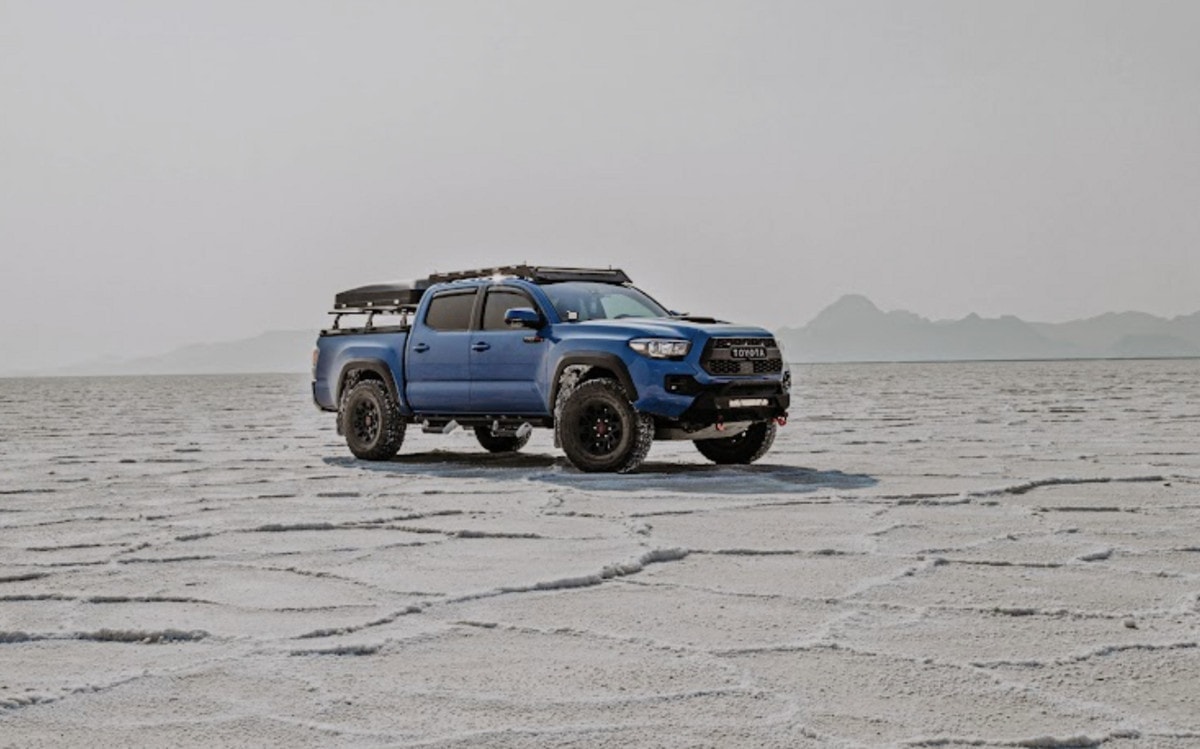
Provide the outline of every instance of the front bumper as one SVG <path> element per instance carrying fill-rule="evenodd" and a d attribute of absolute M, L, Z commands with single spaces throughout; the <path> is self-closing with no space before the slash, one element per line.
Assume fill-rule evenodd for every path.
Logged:
<path fill-rule="evenodd" d="M 758 377 L 713 377 L 690 362 L 655 362 L 646 360 L 632 362 L 629 369 L 634 382 L 638 383 L 638 398 L 634 405 L 639 411 L 655 416 L 661 423 L 674 424 L 688 430 L 737 421 L 764 421 L 786 415 L 790 402 L 790 372 Z"/>
<path fill-rule="evenodd" d="M 697 382 L 695 398 L 692 403 L 676 420 L 686 429 L 695 429 L 719 423 L 749 421 L 760 422 L 786 416 L 790 403 L 790 393 L 784 381 L 733 381 L 704 385 Z"/>

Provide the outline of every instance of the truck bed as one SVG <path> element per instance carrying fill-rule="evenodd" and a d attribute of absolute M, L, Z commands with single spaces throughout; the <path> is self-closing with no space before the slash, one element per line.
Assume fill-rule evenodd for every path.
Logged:
<path fill-rule="evenodd" d="M 340 389 L 338 379 L 348 363 L 358 361 L 379 362 L 385 365 L 378 373 L 388 384 L 402 410 L 408 410 L 404 398 L 403 351 L 408 337 L 409 325 L 366 328 L 362 327 L 322 330 L 317 340 L 317 354 L 314 371 L 313 398 L 322 410 L 337 411 L 337 394 Z"/>

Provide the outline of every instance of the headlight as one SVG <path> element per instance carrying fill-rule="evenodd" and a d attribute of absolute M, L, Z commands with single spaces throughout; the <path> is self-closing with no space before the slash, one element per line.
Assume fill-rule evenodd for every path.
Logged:
<path fill-rule="evenodd" d="M 636 339 L 629 342 L 629 346 L 638 353 L 652 358 L 682 358 L 688 354 L 691 345 L 690 341 L 678 339 L 646 338 L 648 339 Z"/>

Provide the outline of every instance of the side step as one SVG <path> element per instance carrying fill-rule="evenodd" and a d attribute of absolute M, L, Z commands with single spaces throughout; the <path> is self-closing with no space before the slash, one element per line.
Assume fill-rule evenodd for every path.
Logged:
<path fill-rule="evenodd" d="M 531 434 L 533 427 L 529 422 L 522 422 L 518 424 L 510 423 L 503 423 L 497 420 L 492 422 L 491 429 L 491 434 L 495 437 L 514 437 L 521 440 Z"/>
<path fill-rule="evenodd" d="M 452 432 L 460 426 L 458 422 L 454 420 L 435 422 L 427 421 L 423 422 L 422 431 L 427 434 L 448 434 Z"/>

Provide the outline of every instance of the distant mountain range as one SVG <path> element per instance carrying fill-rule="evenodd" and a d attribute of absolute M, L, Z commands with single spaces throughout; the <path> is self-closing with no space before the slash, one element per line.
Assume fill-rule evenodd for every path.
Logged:
<path fill-rule="evenodd" d="M 311 355 L 317 335 L 313 330 L 297 331 L 270 331 L 252 338 L 231 341 L 188 345 L 160 355 L 126 359 L 106 357 L 48 371 L 5 373 L 9 375 L 47 375 L 70 376 L 121 375 L 284 373 L 308 372 L 311 363 Z"/>
<path fill-rule="evenodd" d="M 1200 313 L 1167 319 L 1139 312 L 1109 313 L 1083 320 L 1061 323 L 1031 323 L 1012 316 L 985 319 L 974 314 L 955 321 L 932 321 L 908 311 L 883 312 L 864 296 L 848 294 L 822 311 L 804 327 L 778 329 L 777 336 L 784 343 L 789 360 L 800 362 L 997 360 L 1088 358 L 1147 358 L 1200 356 Z"/>
<path fill-rule="evenodd" d="M 1123 358 L 1200 357 L 1200 313 L 1167 319 L 1140 312 L 1109 313 L 1083 320 L 1063 323 L 1029 323 L 1012 316 L 982 318 L 973 314 L 955 321 L 933 321 L 907 311 L 883 312 L 864 296 L 848 294 L 822 311 L 809 324 L 799 328 L 783 328 L 776 331 L 791 362 L 842 362 Z M 316 335 L 312 330 L 266 332 L 256 337 L 232 341 L 188 345 L 161 355 L 129 359 L 103 358 L 49 371 L 3 373 L 7 375 L 67 375 L 301 373 L 308 371 Z"/>

